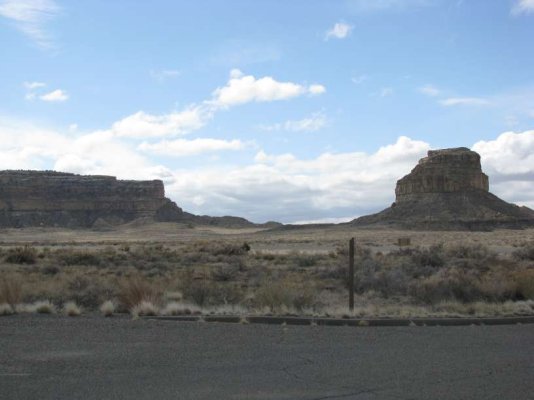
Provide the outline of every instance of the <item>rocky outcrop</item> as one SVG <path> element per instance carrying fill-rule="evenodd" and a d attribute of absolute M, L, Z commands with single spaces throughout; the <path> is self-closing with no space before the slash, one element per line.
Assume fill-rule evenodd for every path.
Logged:
<path fill-rule="evenodd" d="M 481 171 L 480 156 L 475 152 L 471 151 L 467 148 L 455 148 L 449 149 L 429 151 L 428 156 L 420 160 L 418 164 L 410 173 L 398 181 L 395 190 L 396 198 L 396 202 L 402 202 L 418 196 L 424 193 L 448 193 L 479 190 L 489 192 L 489 183 L 488 176 Z"/>
<path fill-rule="evenodd" d="M 392 206 L 379 213 L 359 218 L 351 223 L 358 226 L 377 225 L 419 229 L 456 229 L 487 230 L 499 227 L 508 228 L 521 228 L 534 226 L 534 211 L 505 202 L 489 192 L 489 181 L 487 175 L 481 171 L 480 155 L 466 148 L 455 148 L 429 151 L 428 156 L 422 159 L 410 173 L 399 180 L 395 189 L 396 199 Z"/>
<path fill-rule="evenodd" d="M 0 171 L 0 226 L 7 227 L 46 226 L 91 227 L 97 222 L 115 225 L 141 218 L 146 218 L 162 221 L 179 221 L 184 212 L 173 202 L 166 198 L 162 181 L 158 180 L 145 181 L 119 180 L 110 176 L 86 176 L 50 171 Z"/>

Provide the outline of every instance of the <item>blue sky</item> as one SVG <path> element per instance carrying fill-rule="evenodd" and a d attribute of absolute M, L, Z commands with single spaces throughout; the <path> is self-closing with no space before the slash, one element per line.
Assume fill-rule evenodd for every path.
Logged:
<path fill-rule="evenodd" d="M 85 174 L 108 174 L 131 179 L 164 179 L 168 196 L 189 212 L 214 215 L 239 215 L 255 221 L 277 220 L 285 222 L 346 219 L 382 209 L 394 200 L 394 184 L 431 148 L 467 146 L 481 153 L 492 191 L 509 201 L 534 207 L 534 0 L 416 0 L 172 1 L 107 1 L 0 0 L 0 37 L 3 61 L 0 66 L 0 169 L 54 169 Z"/>

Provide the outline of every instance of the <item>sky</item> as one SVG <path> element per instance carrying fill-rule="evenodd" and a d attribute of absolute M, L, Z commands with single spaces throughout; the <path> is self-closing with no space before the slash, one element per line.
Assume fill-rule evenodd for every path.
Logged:
<path fill-rule="evenodd" d="M 490 177 L 490 190 L 505 200 L 534 208 L 534 0 L 198 0 L 194 1 L 68 0 L 0 0 L 0 169 L 48 169 L 81 174 L 103 174 L 125 179 L 163 179 L 167 196 L 188 212 L 212 216 L 235 215 L 257 222 L 340 222 L 384 209 L 394 201 L 395 182 L 410 171 L 429 149 L 467 146 L 482 155 L 482 168 Z"/>

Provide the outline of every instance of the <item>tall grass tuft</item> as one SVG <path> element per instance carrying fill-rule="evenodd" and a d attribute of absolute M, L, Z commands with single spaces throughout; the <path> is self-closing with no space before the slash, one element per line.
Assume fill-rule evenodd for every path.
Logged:
<path fill-rule="evenodd" d="M 39 301 L 35 302 L 32 306 L 32 310 L 37 313 L 46 314 L 55 314 L 56 312 L 56 308 L 54 304 L 48 300 L 43 300 L 45 301 Z"/>
<path fill-rule="evenodd" d="M 132 310 L 132 308 L 142 303 L 143 301 L 158 304 L 161 302 L 161 293 L 151 284 L 146 280 L 136 275 L 135 277 L 129 278 L 123 281 L 119 285 L 119 289 L 118 298 L 121 304 L 128 310 Z"/>
<path fill-rule="evenodd" d="M 11 315 L 15 313 L 15 311 L 11 305 L 7 303 L 0 303 L 0 316 L 5 315 Z"/>
<path fill-rule="evenodd" d="M 72 317 L 81 315 L 82 312 L 80 307 L 75 303 L 75 302 L 71 301 L 64 304 L 63 310 L 64 314 Z"/>
<path fill-rule="evenodd" d="M 134 318 L 136 318 L 140 316 L 153 316 L 158 315 L 159 309 L 155 304 L 149 301 L 145 300 L 143 300 L 138 304 L 131 308 L 131 313 Z"/>
<path fill-rule="evenodd" d="M 34 264 L 37 259 L 37 252 L 35 248 L 28 246 L 18 247 L 9 250 L 5 259 L 6 263 L 19 264 Z"/>
<path fill-rule="evenodd" d="M 114 314 L 116 307 L 115 303 L 113 301 L 109 300 L 107 300 L 100 306 L 100 310 L 102 314 L 106 317 L 110 317 Z"/>
<path fill-rule="evenodd" d="M 22 301 L 22 294 L 23 292 L 22 281 L 19 276 L 8 274 L 0 277 L 0 303 L 6 303 L 12 306 L 16 305 Z"/>

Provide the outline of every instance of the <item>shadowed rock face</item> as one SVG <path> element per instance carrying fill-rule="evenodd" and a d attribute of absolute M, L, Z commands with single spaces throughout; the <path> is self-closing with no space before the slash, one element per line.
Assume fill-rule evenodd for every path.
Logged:
<path fill-rule="evenodd" d="M 419 229 L 457 229 L 486 230 L 499 227 L 510 228 L 534 227 L 534 211 L 505 202 L 489 192 L 489 179 L 481 170 L 480 155 L 464 147 L 458 148 L 429 151 L 428 156 L 422 159 L 410 173 L 398 181 L 395 191 L 396 199 L 392 206 L 379 213 L 359 218 L 351 222 L 356 225 L 380 225 Z"/>
<path fill-rule="evenodd" d="M 477 153 L 465 148 L 455 148 L 433 151 L 429 151 L 428 156 L 420 160 L 417 166 L 407 175 L 398 181 L 395 190 L 396 198 L 396 202 L 402 202 L 418 196 L 423 193 L 446 193 L 479 190 L 489 192 L 489 183 L 488 176 L 481 171 L 480 157 Z"/>
<path fill-rule="evenodd" d="M 149 218 L 161 221 L 179 221 L 184 212 L 165 196 L 163 183 L 158 180 L 142 181 L 119 180 L 110 176 L 85 176 L 49 171 L 0 171 L 0 227 L 47 226 L 90 227 L 97 223 L 119 224 L 139 218 Z"/>

